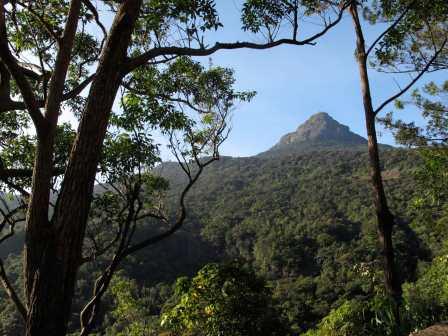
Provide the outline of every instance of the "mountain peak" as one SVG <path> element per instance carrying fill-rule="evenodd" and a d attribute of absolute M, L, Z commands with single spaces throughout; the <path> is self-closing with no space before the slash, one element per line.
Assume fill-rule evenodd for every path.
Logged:
<path fill-rule="evenodd" d="M 349 127 L 341 124 L 334 119 L 326 112 L 320 112 L 311 116 L 306 122 L 299 126 L 295 132 L 289 133 L 282 137 L 277 145 L 286 145 L 294 143 L 309 142 L 329 142 L 362 144 L 366 143 L 366 140 L 360 136 L 350 131 Z"/>
<path fill-rule="evenodd" d="M 275 152 L 283 153 L 298 152 L 321 149 L 327 149 L 344 146 L 344 148 L 350 147 L 359 148 L 359 145 L 365 145 L 368 141 L 359 135 L 351 132 L 348 126 L 341 124 L 325 112 L 318 112 L 312 116 L 302 124 L 294 131 L 283 136 L 278 143 L 267 152 L 271 154 Z"/>

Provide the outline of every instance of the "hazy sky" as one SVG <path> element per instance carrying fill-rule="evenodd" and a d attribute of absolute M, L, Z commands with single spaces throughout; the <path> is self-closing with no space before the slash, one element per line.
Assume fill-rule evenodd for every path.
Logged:
<path fill-rule="evenodd" d="M 262 51 L 253 50 L 221 51 L 212 56 L 213 64 L 231 67 L 235 70 L 238 88 L 258 91 L 257 95 L 252 102 L 240 105 L 234 113 L 232 134 L 223 147 L 222 155 L 249 156 L 268 149 L 284 134 L 292 131 L 314 113 L 324 111 L 340 122 L 349 126 L 352 131 L 365 136 L 364 118 L 359 86 L 358 71 L 354 56 L 355 41 L 350 17 L 346 15 L 341 23 L 323 38 L 319 39 L 317 46 L 282 46 Z M 224 41 L 246 40 L 257 41 L 253 35 L 241 31 L 239 17 L 239 0 L 218 0 L 217 5 L 225 27 L 212 36 L 215 40 Z M 378 73 L 371 71 L 371 77 L 374 102 L 380 102 L 398 90 L 397 82 L 404 87 L 409 77 Z M 373 28 L 366 24 L 367 44 L 374 39 L 382 27 Z M 420 119 L 414 110 L 399 113 L 403 119 Z M 392 136 L 386 132 L 381 132 L 380 142 L 393 144 Z M 391 111 L 394 105 L 390 105 L 383 113 Z M 428 74 L 421 83 L 432 78 Z"/>

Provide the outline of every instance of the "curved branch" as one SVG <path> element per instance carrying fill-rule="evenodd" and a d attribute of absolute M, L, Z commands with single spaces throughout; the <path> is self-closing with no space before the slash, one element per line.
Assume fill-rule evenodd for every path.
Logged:
<path fill-rule="evenodd" d="M 25 197 L 29 197 L 30 195 L 30 193 L 24 189 L 24 188 L 17 184 L 7 179 L 0 179 L 2 181 L 6 184 L 9 188 L 18 192 L 23 196 Z"/>
<path fill-rule="evenodd" d="M 124 64 L 124 72 L 128 73 L 132 71 L 136 68 L 147 63 L 150 60 L 163 55 L 190 56 L 208 56 L 220 50 L 245 49 L 256 49 L 260 50 L 269 49 L 283 44 L 300 46 L 307 45 L 315 45 L 314 41 L 326 33 L 340 22 L 343 16 L 344 11 L 349 6 L 349 1 L 341 7 L 336 20 L 327 24 L 323 30 L 304 40 L 288 39 L 280 39 L 276 41 L 262 44 L 250 42 L 245 42 L 223 43 L 218 42 L 213 46 L 209 48 L 168 47 L 156 47 L 141 55 L 130 59 Z"/>
<path fill-rule="evenodd" d="M 433 63 L 438 57 L 443 50 L 448 41 L 448 38 L 446 38 L 439 49 L 428 62 L 426 65 L 419 73 L 409 84 L 396 94 L 384 101 L 374 112 L 375 116 L 386 106 L 393 101 L 397 99 L 409 90 L 422 76 L 426 73 Z"/>
<path fill-rule="evenodd" d="M 134 245 L 127 248 L 123 252 L 123 258 L 140 250 L 144 248 L 154 244 L 170 236 L 179 230 L 182 226 L 186 217 L 186 212 L 185 199 L 188 193 L 191 188 L 196 182 L 202 173 L 204 168 L 219 158 L 215 156 L 199 166 L 198 170 L 194 176 L 188 180 L 189 182 L 182 192 L 180 199 L 180 212 L 177 219 L 175 223 L 171 228 L 166 231 L 142 241 Z"/>
<path fill-rule="evenodd" d="M 411 2 L 405 10 L 383 33 L 378 36 L 376 40 L 372 43 L 366 52 L 366 56 L 368 56 L 371 52 L 377 43 L 383 39 L 383 37 L 396 27 L 401 21 L 409 11 L 414 3 L 415 3 L 415 0 Z"/>
<path fill-rule="evenodd" d="M 0 281 L 2 284 L 8 296 L 15 305 L 18 311 L 22 317 L 25 322 L 27 319 L 27 310 L 12 286 L 8 278 L 1 259 L 0 260 Z"/>
<path fill-rule="evenodd" d="M 67 92 L 62 95 L 62 101 L 66 101 L 74 98 L 80 94 L 93 80 L 95 78 L 95 74 L 93 74 L 80 83 L 74 88 L 70 91 Z M 17 110 L 25 110 L 28 108 L 24 102 L 11 100 L 8 95 L 5 100 L 0 102 L 0 113 L 12 111 Z M 36 103 L 39 108 L 43 108 L 46 103 L 42 100 L 38 100 Z"/>
<path fill-rule="evenodd" d="M 38 107 L 37 101 L 31 86 L 27 79 L 23 70 L 11 53 L 9 49 L 4 10 L 4 0 L 0 0 L 0 59 L 6 66 L 9 72 L 14 79 L 24 99 L 28 112 L 36 127 L 38 133 L 46 131 L 45 130 L 47 122 Z"/>
<path fill-rule="evenodd" d="M 95 21 L 102 31 L 105 39 L 106 37 L 107 39 L 107 31 L 104 25 L 100 21 L 98 12 L 94 5 L 92 4 L 90 0 L 82 0 L 82 1 L 87 8 L 91 11 L 94 17 Z"/>

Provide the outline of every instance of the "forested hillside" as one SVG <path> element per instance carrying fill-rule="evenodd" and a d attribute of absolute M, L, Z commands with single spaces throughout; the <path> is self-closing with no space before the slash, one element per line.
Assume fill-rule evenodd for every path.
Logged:
<path fill-rule="evenodd" d="M 223 157 L 207 169 L 187 199 L 188 213 L 187 222 L 180 231 L 168 240 L 134 256 L 124 268 L 121 277 L 135 279 L 137 295 L 145 298 L 145 319 L 159 326 L 157 318 L 172 292 L 171 286 L 179 276 L 191 276 L 207 263 L 233 261 L 251 269 L 270 284 L 277 307 L 281 310 L 287 325 L 296 334 L 304 332 L 313 327 L 332 310 L 353 299 L 368 300 L 376 295 L 377 286 L 381 281 L 376 232 L 368 176 L 367 157 L 362 138 L 354 135 L 354 139 L 362 139 L 351 146 L 338 138 L 353 134 L 336 122 L 322 125 L 331 117 L 319 114 L 320 121 L 316 124 L 313 118 L 312 138 L 289 141 L 287 149 L 274 154 L 242 158 Z M 427 226 L 424 218 L 416 216 L 411 205 L 416 194 L 414 172 L 420 159 L 415 151 L 384 146 L 382 171 L 393 212 L 398 216 L 399 220 L 394 236 L 402 282 L 415 282 L 419 271 L 441 250 L 445 234 Z M 164 163 L 156 170 L 170 182 L 169 197 L 177 194 L 185 182 L 177 163 Z M 77 305 L 87 298 L 95 267 L 83 269 L 79 290 L 82 295 Z M 2 334 L 15 335 L 10 330 L 14 320 L 11 307 L 3 306 L 0 328 Z M 127 324 L 112 314 L 106 314 L 104 322 L 111 335 L 125 328 Z M 12 253 L 19 252 L 20 238 L 19 234 L 15 246 L 6 244 L 0 252 L 5 255 L 5 247 Z M 19 270 L 20 257 L 10 256 L 7 263 L 11 269 Z M 317 138 L 329 134 L 333 137 L 319 139 L 320 146 L 313 148 Z M 106 305 L 111 305 L 117 298 L 109 297 Z M 145 230 L 156 230 L 149 221 Z M 346 133 L 332 132 L 342 128 Z M 277 150 L 278 145 L 273 147 L 271 153 Z"/>

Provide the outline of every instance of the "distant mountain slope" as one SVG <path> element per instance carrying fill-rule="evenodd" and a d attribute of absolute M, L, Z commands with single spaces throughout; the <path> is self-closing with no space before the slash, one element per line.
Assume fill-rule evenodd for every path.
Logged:
<path fill-rule="evenodd" d="M 322 150 L 334 150 L 338 149 L 359 151 L 367 149 L 367 140 L 358 134 L 351 132 L 348 126 L 340 124 L 327 113 L 323 112 L 319 112 L 310 117 L 307 121 L 298 127 L 295 131 L 282 136 L 278 143 L 268 150 L 258 155 L 262 157 L 275 157 L 281 155 L 287 155 L 313 151 Z M 392 147 L 383 144 L 383 149 Z"/>
<path fill-rule="evenodd" d="M 206 263 L 232 259 L 240 260 L 271 281 L 276 298 L 287 308 L 288 318 L 298 333 L 316 325 L 320 319 L 345 301 L 355 298 L 362 300 L 367 294 L 358 274 L 353 271 L 356 265 L 370 265 L 379 258 L 371 189 L 369 181 L 368 157 L 365 139 L 353 133 L 327 115 L 320 114 L 297 129 L 295 133 L 284 136 L 280 142 L 270 150 L 271 154 L 242 158 L 223 157 L 209 166 L 191 190 L 186 201 L 188 215 L 185 225 L 172 237 L 133 256 L 124 265 L 124 274 L 147 286 L 153 286 L 160 282 L 172 283 L 179 276 L 192 275 Z M 391 209 L 398 217 L 395 233 L 396 251 L 401 274 L 405 280 L 414 278 L 418 261 L 427 259 L 426 243 L 433 239 L 432 232 L 418 231 L 418 236 L 409 225 L 411 218 L 408 206 L 415 192 L 412 174 L 418 158 L 413 150 L 391 149 L 382 154 L 382 169 Z M 176 162 L 165 162 L 156 171 L 169 180 L 171 189 L 167 196 L 173 206 L 187 180 Z M 20 252 L 22 234 L 8 245 L 0 246 L 0 256 Z M 82 285 L 94 283 L 95 272 L 90 268 L 84 268 L 80 276 Z M 137 240 L 150 235 L 160 229 L 149 223 L 135 235 Z M 98 193 L 103 187 L 96 187 Z"/>
<path fill-rule="evenodd" d="M 253 157 L 241 158 L 223 157 L 205 170 L 203 175 L 188 197 L 194 212 L 203 213 L 215 206 L 218 213 L 227 212 L 232 206 L 236 207 L 230 212 L 234 217 L 226 217 L 222 224 L 222 229 L 238 219 L 243 220 L 247 213 L 237 215 L 243 210 L 239 207 L 249 198 L 254 202 L 264 200 L 265 204 L 264 209 L 260 209 L 261 214 L 267 209 L 275 210 L 280 204 L 275 202 L 279 194 L 296 194 L 298 190 L 311 190 L 319 184 L 319 172 L 323 173 L 327 178 L 335 181 L 334 186 L 340 190 L 353 188 L 354 183 L 363 191 L 363 200 L 368 195 L 367 172 L 366 139 L 350 131 L 348 127 L 339 123 L 326 113 L 321 112 L 312 116 L 294 132 L 285 135 L 270 150 Z M 186 182 L 185 175 L 176 162 L 165 162 L 155 170 L 168 179 L 172 188 L 171 195 L 180 195 L 180 189 Z M 332 190 L 327 190 L 325 195 L 319 193 L 302 197 L 300 201 L 282 203 L 281 207 L 293 209 L 311 207 L 313 202 L 321 202 L 323 197 L 332 198 Z M 17 253 L 24 237 L 19 233 L 14 238 L 0 246 L 0 257 L 5 256 L 10 252 Z M 384 158 L 388 161 L 393 157 L 402 165 L 408 166 L 406 151 L 395 151 Z M 201 215 L 192 220 L 197 233 L 214 220 L 204 221 Z M 386 168 L 388 177 L 398 175 L 393 163 L 391 168 Z M 98 193 L 103 192 L 107 186 L 96 185 L 94 190 Z M 17 201 L 3 197 L 11 207 L 15 208 Z M 353 155 L 349 153 L 354 151 L 364 153 Z M 333 155 L 336 149 L 339 156 Z M 353 201 L 344 201 L 347 205 Z M 383 148 L 393 148 L 387 145 Z M 264 184 L 256 188 L 259 183 Z M 338 168 L 332 170 L 328 167 Z"/>

